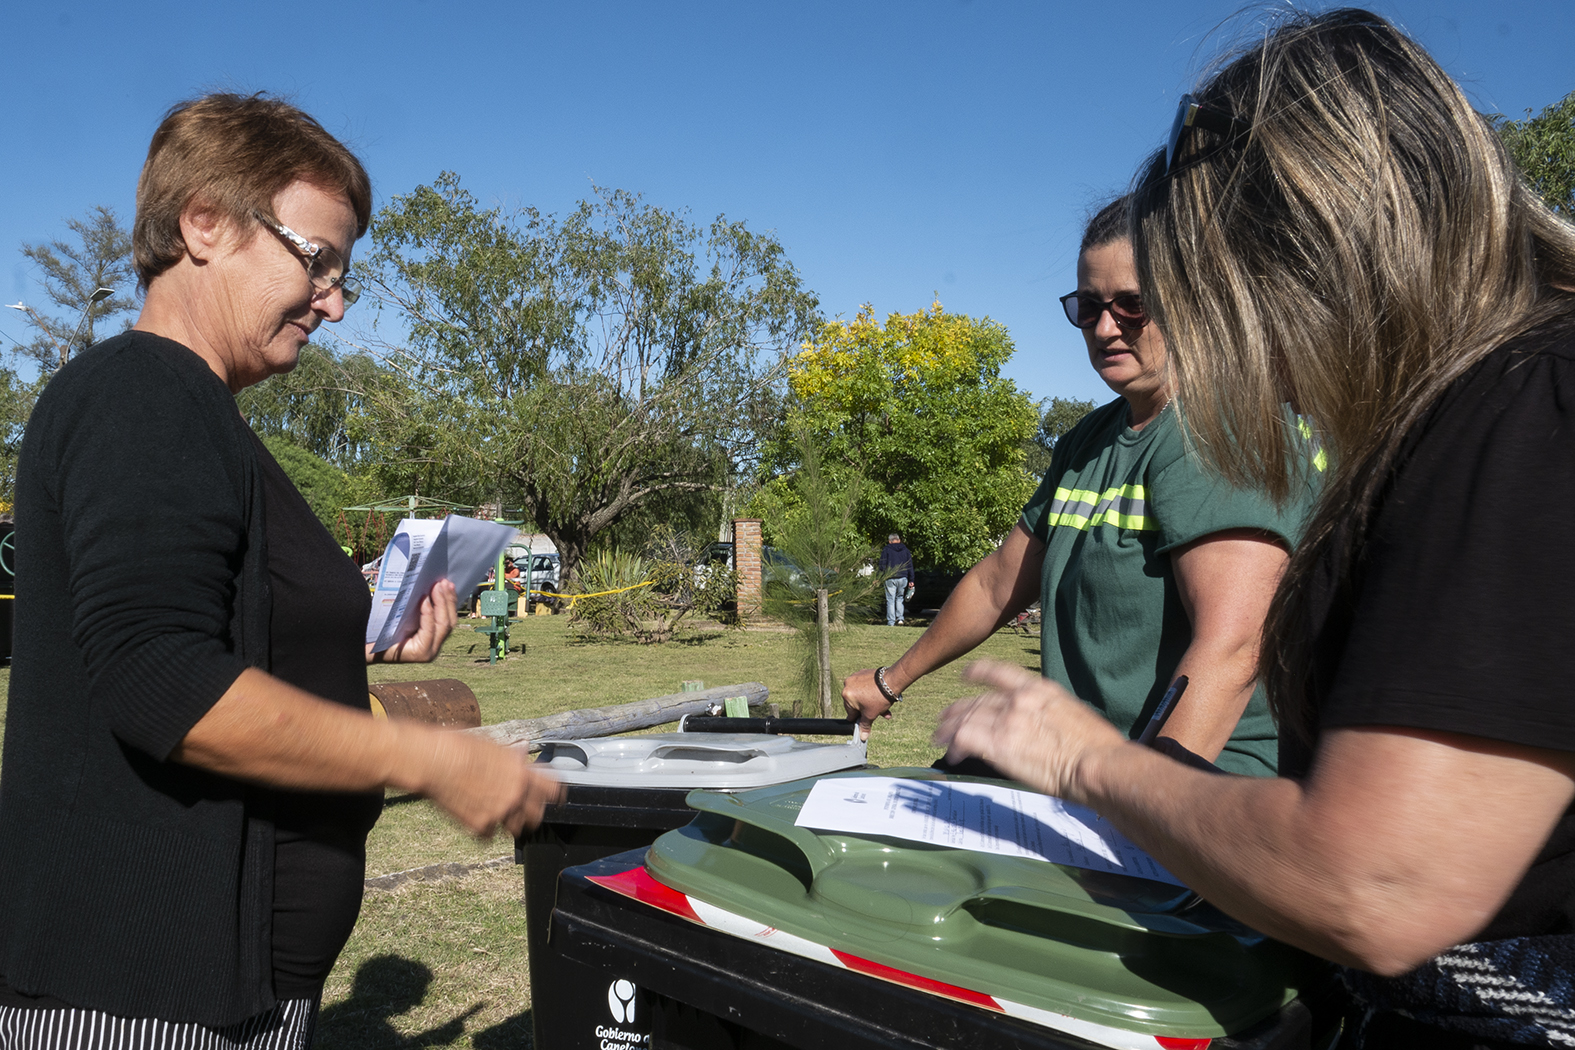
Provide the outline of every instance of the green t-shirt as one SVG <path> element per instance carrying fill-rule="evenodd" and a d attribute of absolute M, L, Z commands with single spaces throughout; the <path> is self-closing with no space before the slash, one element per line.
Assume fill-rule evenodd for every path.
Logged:
<path fill-rule="evenodd" d="M 1280 509 L 1264 493 L 1233 487 L 1187 451 L 1173 411 L 1166 411 L 1140 431 L 1130 429 L 1127 402 L 1119 399 L 1094 411 L 1056 443 L 1049 471 L 1022 514 L 1023 525 L 1046 545 L 1042 579 L 1041 667 L 1044 674 L 1103 712 L 1122 731 L 1135 738 L 1149 720 L 1193 636 L 1167 553 L 1198 538 L 1227 529 L 1250 528 L 1276 534 L 1292 547 L 1298 541 L 1313 499 L 1313 485 Z M 1216 764 L 1229 772 L 1263 776 L 1275 774 L 1278 738 L 1260 684 Z"/>

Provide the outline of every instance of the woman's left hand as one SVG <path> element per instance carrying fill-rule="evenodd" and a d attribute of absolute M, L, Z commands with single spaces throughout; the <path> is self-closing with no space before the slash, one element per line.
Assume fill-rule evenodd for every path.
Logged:
<path fill-rule="evenodd" d="M 427 597 L 423 599 L 419 611 L 419 624 L 415 633 L 405 640 L 377 653 L 372 653 L 371 644 L 367 646 L 367 663 L 430 662 L 436 659 L 457 621 L 455 587 L 451 581 L 443 578 L 435 584 Z"/>

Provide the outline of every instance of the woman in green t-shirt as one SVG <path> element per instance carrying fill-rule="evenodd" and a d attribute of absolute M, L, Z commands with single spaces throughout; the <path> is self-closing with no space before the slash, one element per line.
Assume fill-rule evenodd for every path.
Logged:
<path fill-rule="evenodd" d="M 867 729 L 913 681 L 967 653 L 1036 599 L 1042 601 L 1042 673 L 1091 703 L 1128 736 L 1138 736 L 1174 677 L 1186 674 L 1189 688 L 1160 740 L 1172 752 L 1182 748 L 1231 772 L 1272 776 L 1276 767 L 1276 731 L 1255 680 L 1258 639 L 1271 596 L 1299 534 L 1306 498 L 1277 507 L 1259 492 L 1231 487 L 1186 450 L 1177 424 L 1164 338 L 1144 313 L 1127 226 L 1126 198 L 1109 203 L 1088 224 L 1079 253 L 1077 290 L 1061 299 L 1069 320 L 1083 331 L 1093 368 L 1120 397 L 1092 413 L 1058 441 L 1050 470 L 1005 543 L 966 574 L 931 626 L 894 665 L 855 673 L 843 684 L 844 703 Z"/>

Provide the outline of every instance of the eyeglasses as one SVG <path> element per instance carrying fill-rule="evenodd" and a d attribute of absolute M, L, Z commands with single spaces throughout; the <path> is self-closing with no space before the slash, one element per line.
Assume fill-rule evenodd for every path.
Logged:
<path fill-rule="evenodd" d="M 315 244 L 289 228 L 259 211 L 254 211 L 254 216 L 265 226 L 283 238 L 299 252 L 316 293 L 314 299 L 326 296 L 335 287 L 339 288 L 345 307 L 355 304 L 363 288 L 357 279 L 349 275 L 344 260 L 332 249 Z"/>
<path fill-rule="evenodd" d="M 1148 324 L 1149 318 L 1144 311 L 1140 295 L 1133 293 L 1124 293 L 1108 301 L 1102 301 L 1092 296 L 1072 291 L 1059 299 L 1071 325 L 1081 329 L 1090 329 L 1097 325 L 1102 314 L 1108 310 L 1117 325 L 1126 329 L 1140 329 Z"/>
<path fill-rule="evenodd" d="M 1176 160 L 1178 149 L 1187 130 L 1191 128 L 1198 128 L 1226 136 L 1226 140 L 1213 150 L 1207 150 L 1192 157 L 1189 162 L 1199 161 L 1219 149 L 1235 143 L 1250 134 L 1251 126 L 1239 120 L 1229 113 L 1200 104 L 1192 94 L 1183 94 L 1180 99 L 1177 111 L 1166 146 L 1164 174 L 1171 174 L 1178 167 Z"/>

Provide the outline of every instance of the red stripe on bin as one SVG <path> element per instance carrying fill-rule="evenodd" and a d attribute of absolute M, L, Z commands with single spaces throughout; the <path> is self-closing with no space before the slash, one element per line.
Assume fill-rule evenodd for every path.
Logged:
<path fill-rule="evenodd" d="M 611 876 L 587 876 L 588 880 L 614 892 L 709 928 L 708 924 L 697 914 L 686 895 L 659 882 L 642 865 Z M 904 971 L 835 949 L 826 947 L 835 960 L 850 969 L 867 975 L 1004 1014 L 1004 1008 L 990 995 Z M 1212 1038 L 1151 1036 L 1162 1050 L 1209 1050 Z M 1121 1032 L 1128 1037 L 1133 1033 Z"/>
<path fill-rule="evenodd" d="M 700 924 L 705 925 L 691 906 L 687 896 L 657 881 L 642 867 L 636 867 L 612 876 L 587 876 L 588 880 L 612 891 Z"/>
<path fill-rule="evenodd" d="M 833 955 L 850 969 L 872 976 L 1002 1013 L 1002 1007 L 989 995 L 897 969 L 830 948 Z"/>

